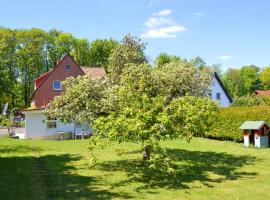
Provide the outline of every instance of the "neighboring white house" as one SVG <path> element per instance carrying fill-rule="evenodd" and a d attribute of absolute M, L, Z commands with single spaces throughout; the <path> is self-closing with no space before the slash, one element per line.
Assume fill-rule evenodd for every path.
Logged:
<path fill-rule="evenodd" d="M 218 102 L 220 106 L 226 108 L 224 107 L 229 107 L 232 102 L 232 99 L 229 94 L 227 90 L 224 86 L 222 82 L 216 72 L 215 71 L 213 78 L 211 89 L 210 97 L 214 100 Z"/>

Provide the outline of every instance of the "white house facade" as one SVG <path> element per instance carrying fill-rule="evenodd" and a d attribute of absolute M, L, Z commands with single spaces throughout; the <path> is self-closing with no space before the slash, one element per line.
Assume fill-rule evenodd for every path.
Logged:
<path fill-rule="evenodd" d="M 25 137 L 23 138 L 32 139 L 60 139 L 60 136 L 63 137 L 68 138 L 72 137 L 72 133 L 79 132 L 91 132 L 91 128 L 87 128 L 87 130 L 85 127 L 79 126 L 74 123 L 68 123 L 66 124 L 56 119 L 50 119 L 43 113 L 44 109 L 35 109 L 31 110 L 25 111 L 22 113 L 25 114 L 26 123 L 25 124 L 26 130 Z M 58 135 L 61 133 L 62 135 Z"/>
<path fill-rule="evenodd" d="M 220 106 L 224 108 L 229 107 L 232 102 L 232 99 L 229 94 L 227 90 L 224 86 L 218 75 L 215 72 L 213 78 L 213 79 L 211 87 L 211 91 L 210 95 L 212 99 L 219 103 Z"/>

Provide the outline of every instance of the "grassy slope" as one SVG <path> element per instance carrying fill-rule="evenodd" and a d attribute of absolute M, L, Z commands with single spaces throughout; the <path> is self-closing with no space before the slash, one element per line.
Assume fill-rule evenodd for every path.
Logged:
<path fill-rule="evenodd" d="M 195 138 L 189 144 L 182 141 L 170 141 L 164 143 L 178 167 L 174 176 L 156 171 L 151 171 L 144 169 L 140 162 L 141 156 L 138 146 L 130 143 L 120 144 L 128 150 L 126 154 L 120 156 L 113 152 L 120 145 L 113 145 L 103 150 L 97 149 L 95 153 L 99 155 L 99 163 L 94 169 L 88 166 L 90 158 L 87 149 L 88 141 L 48 141 L 14 140 L 3 138 L 0 141 L 0 199 L 126 199 L 130 198 L 137 199 L 198 199 L 202 200 L 221 199 L 253 199 L 270 199 L 270 193 L 266 191 L 270 188 L 270 149 L 245 148 L 240 144 Z"/>

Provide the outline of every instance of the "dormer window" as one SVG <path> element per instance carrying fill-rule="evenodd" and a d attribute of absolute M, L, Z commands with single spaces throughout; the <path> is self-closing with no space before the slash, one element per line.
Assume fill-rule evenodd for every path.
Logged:
<path fill-rule="evenodd" d="M 67 71 L 71 71 L 71 65 L 66 65 L 65 70 Z"/>
<path fill-rule="evenodd" d="M 56 90 L 62 90 L 61 81 L 59 80 L 54 80 L 53 83 L 53 89 Z"/>

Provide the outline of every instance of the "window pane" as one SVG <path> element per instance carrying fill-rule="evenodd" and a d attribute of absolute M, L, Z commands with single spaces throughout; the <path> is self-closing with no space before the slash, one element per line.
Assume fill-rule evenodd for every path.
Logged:
<path fill-rule="evenodd" d="M 53 88 L 56 90 L 61 90 L 61 82 L 59 81 L 54 81 L 53 84 Z"/>
<path fill-rule="evenodd" d="M 56 128 L 56 121 L 49 121 L 45 124 L 47 124 L 47 128 L 49 129 L 52 128 Z"/>
<path fill-rule="evenodd" d="M 219 100 L 220 100 L 220 93 L 216 93 L 216 99 Z"/>
<path fill-rule="evenodd" d="M 66 65 L 66 71 L 70 71 L 71 69 L 71 65 Z"/>

